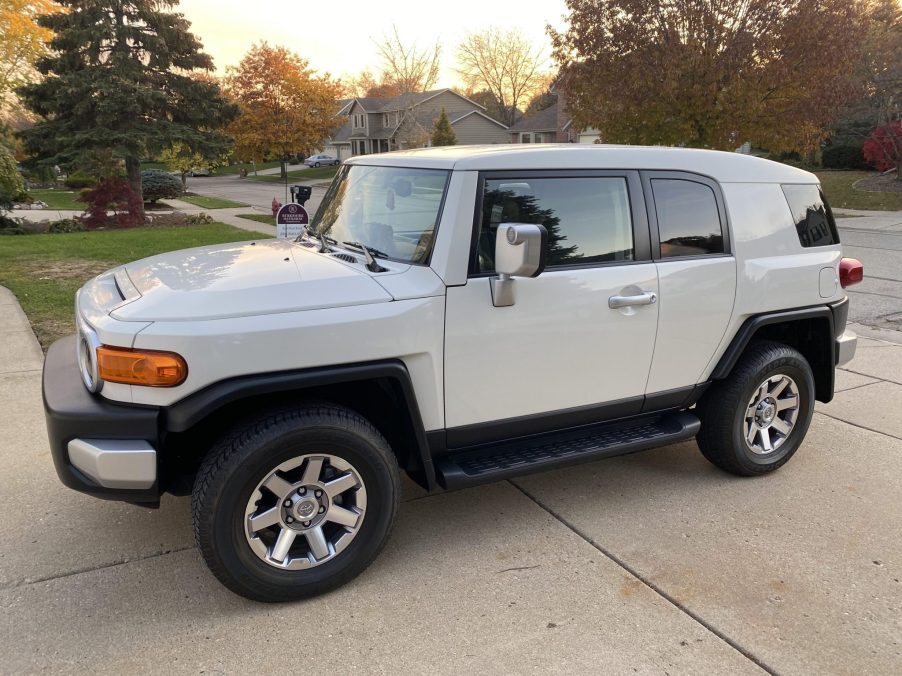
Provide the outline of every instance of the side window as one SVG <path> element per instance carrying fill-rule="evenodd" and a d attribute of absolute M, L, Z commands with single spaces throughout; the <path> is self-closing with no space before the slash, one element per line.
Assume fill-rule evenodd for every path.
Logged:
<path fill-rule="evenodd" d="M 651 183 L 657 218 L 662 258 L 724 253 L 722 228 L 715 194 L 710 186 L 695 181 L 678 179 L 652 179 Z"/>
<path fill-rule="evenodd" d="M 811 247 L 832 245 L 840 243 L 833 215 L 822 193 L 816 185 L 803 185 L 789 184 L 781 186 L 792 213 L 801 245 L 806 248 Z"/>
<path fill-rule="evenodd" d="M 626 179 L 622 177 L 584 177 L 586 178 L 491 179 L 485 180 L 481 219 L 477 245 L 476 272 L 494 272 L 495 237 L 498 225 L 505 223 L 528 223 L 544 225 L 548 232 L 547 267 L 634 260 L 634 254 L 629 196 Z"/>

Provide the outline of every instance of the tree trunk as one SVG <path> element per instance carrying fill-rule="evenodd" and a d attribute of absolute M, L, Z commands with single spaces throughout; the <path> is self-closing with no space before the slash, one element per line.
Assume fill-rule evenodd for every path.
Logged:
<path fill-rule="evenodd" d="M 141 178 L 140 158 L 133 156 L 126 156 L 125 161 L 127 179 L 132 189 L 139 198 L 138 202 L 135 208 L 136 212 L 131 213 L 133 222 L 142 224 L 145 220 L 145 215 L 143 205 L 143 194 Z"/>
<path fill-rule="evenodd" d="M 187 172 L 182 170 L 181 175 L 181 179 L 183 187 L 183 193 L 188 191 L 187 190 Z"/>
<path fill-rule="evenodd" d="M 283 158 L 280 162 L 281 171 L 280 176 L 283 179 L 287 179 L 287 160 Z"/>

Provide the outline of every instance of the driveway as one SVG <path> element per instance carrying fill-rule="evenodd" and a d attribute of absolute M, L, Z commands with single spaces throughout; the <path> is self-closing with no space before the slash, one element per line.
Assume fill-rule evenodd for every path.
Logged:
<path fill-rule="evenodd" d="M 243 178 L 228 175 L 224 176 L 198 177 L 190 179 L 188 189 L 192 192 L 202 195 L 219 197 L 249 204 L 259 210 L 271 213 L 270 209 L 273 198 L 283 203 L 289 201 L 284 184 L 256 181 L 250 178 Z M 314 213 L 325 193 L 329 179 L 313 181 L 292 181 L 289 185 L 300 184 L 308 184 L 313 186 L 313 195 L 306 205 L 309 212 Z"/>
<path fill-rule="evenodd" d="M 397 527 L 386 550 L 369 570 L 341 590 L 305 603 L 261 606 L 234 596 L 212 579 L 192 543 L 188 499 L 165 496 L 159 511 L 91 499 L 63 488 L 54 474 L 43 429 L 40 388 L 40 350 L 12 294 L 0 288 L 0 458 L 5 466 L 0 485 L 0 508 L 5 515 L 0 556 L 0 648 L 5 672 L 192 672 L 311 671 L 445 674 L 464 671 L 518 673 L 899 673 L 902 662 L 902 432 L 902 334 L 894 331 L 886 313 L 902 312 L 899 246 L 883 248 L 902 236 L 902 226 L 878 229 L 865 221 L 843 219 L 843 239 L 855 242 L 867 271 L 887 265 L 886 279 L 863 283 L 851 302 L 862 338 L 856 359 L 839 373 L 835 402 L 819 406 L 806 442 L 786 468 L 768 477 L 748 480 L 724 475 L 702 459 L 694 442 L 462 491 L 428 496 L 408 483 Z"/>

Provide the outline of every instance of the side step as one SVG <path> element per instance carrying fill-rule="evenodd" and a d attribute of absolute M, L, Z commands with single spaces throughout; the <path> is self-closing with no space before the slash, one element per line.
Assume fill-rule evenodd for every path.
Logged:
<path fill-rule="evenodd" d="M 701 423 L 696 416 L 687 412 L 678 412 L 633 420 L 607 423 L 570 431 L 543 435 L 454 453 L 437 460 L 436 467 L 439 483 L 447 489 L 456 489 L 495 481 L 583 462 L 630 453 L 689 439 L 697 434 Z"/>

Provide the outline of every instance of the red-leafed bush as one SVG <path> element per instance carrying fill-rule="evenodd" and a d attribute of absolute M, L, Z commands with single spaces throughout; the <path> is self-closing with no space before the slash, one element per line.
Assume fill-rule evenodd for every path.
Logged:
<path fill-rule="evenodd" d="M 78 200 L 87 204 L 88 206 L 82 219 L 88 229 L 92 229 L 106 226 L 123 227 L 131 227 L 144 224 L 141 219 L 137 218 L 132 214 L 144 212 L 141 198 L 132 190 L 127 180 L 120 178 L 108 178 L 100 181 L 93 187 L 82 191 Z M 113 215 L 107 215 L 111 210 Z"/>
<path fill-rule="evenodd" d="M 902 122 L 898 120 L 887 125 L 876 128 L 865 142 L 862 149 L 865 161 L 879 171 L 887 171 L 893 168 L 898 168 L 902 162 Z"/>

